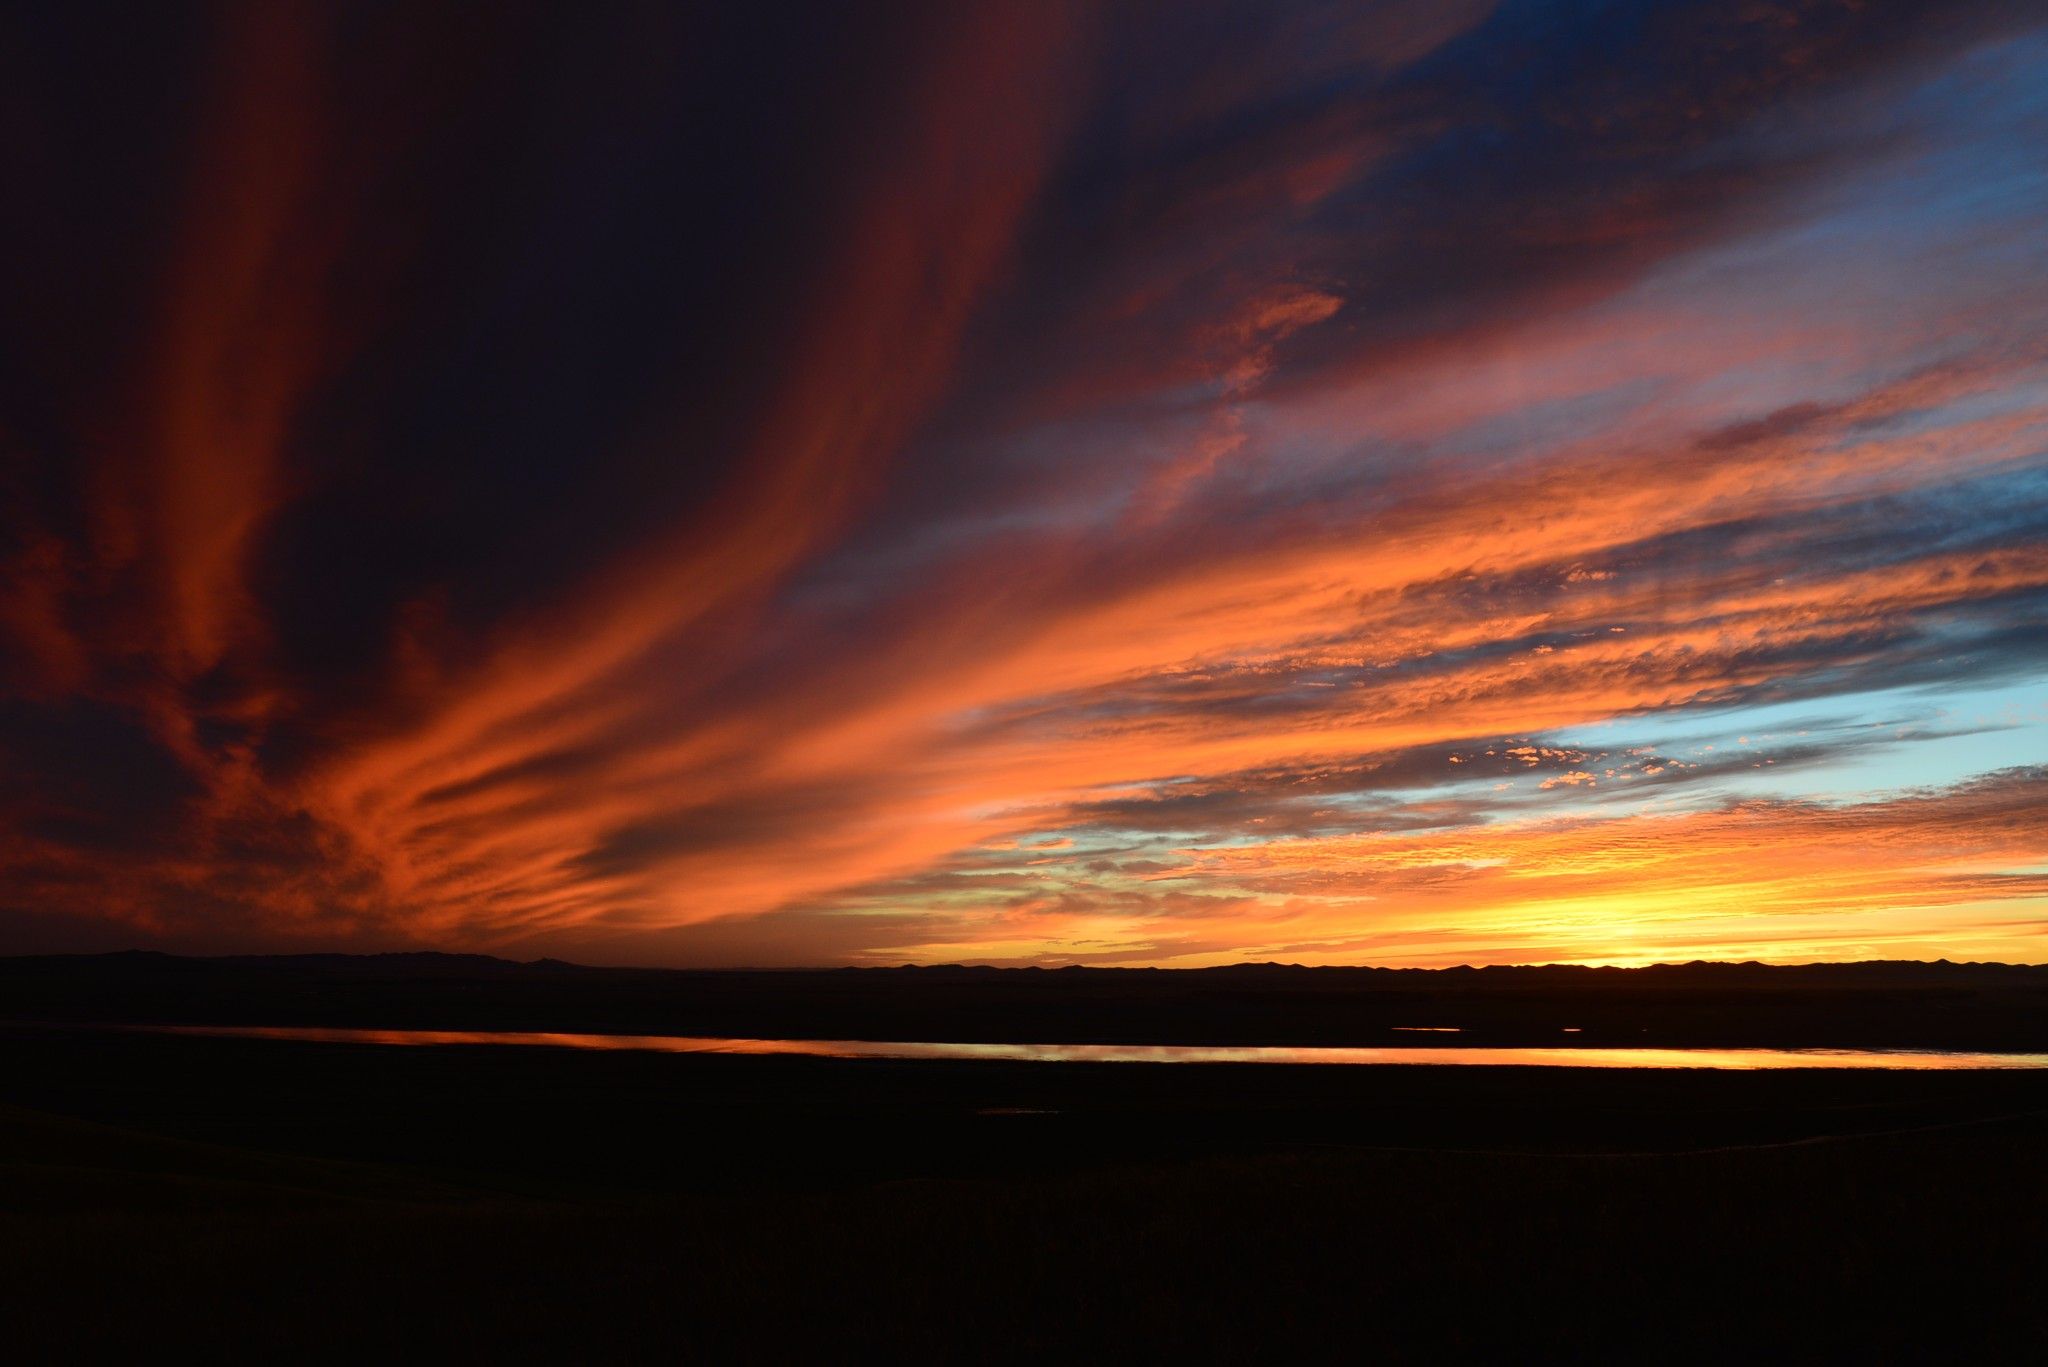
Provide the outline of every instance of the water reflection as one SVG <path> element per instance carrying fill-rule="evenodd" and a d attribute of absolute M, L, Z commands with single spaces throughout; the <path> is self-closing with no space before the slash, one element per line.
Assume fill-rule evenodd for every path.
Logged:
<path fill-rule="evenodd" d="M 2048 1067 L 2048 1054 L 1896 1050 L 1526 1047 L 1397 1047 L 1193 1046 L 1110 1044 L 1044 1044 L 762 1039 L 492 1031 L 385 1030 L 302 1027 L 162 1026 L 152 1030 L 191 1035 L 407 1046 L 494 1045 L 703 1054 L 792 1055 L 853 1059 L 905 1059 L 1099 1062 L 1533 1066 L 1544 1067 L 1762 1069 L 1808 1068 L 2001 1069 Z"/>

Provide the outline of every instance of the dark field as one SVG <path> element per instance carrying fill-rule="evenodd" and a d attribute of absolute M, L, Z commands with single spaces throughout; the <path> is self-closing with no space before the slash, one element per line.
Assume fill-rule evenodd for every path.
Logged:
<path fill-rule="evenodd" d="M 234 1041 L 16 1027 L 0 1035 L 0 1350 L 9 1360 L 438 1361 L 1295 1360 L 1305 1351 L 1381 1360 L 1577 1358 L 2037 1361 L 2048 1348 L 2048 1073 L 1588 1073 L 1571 1070 L 911 1063 Z"/>

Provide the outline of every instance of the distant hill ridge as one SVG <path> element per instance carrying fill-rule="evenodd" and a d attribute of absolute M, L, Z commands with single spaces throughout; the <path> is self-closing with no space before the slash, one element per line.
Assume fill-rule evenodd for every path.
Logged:
<path fill-rule="evenodd" d="M 1701 961 L 1630 968 L 1551 965 L 1426 968 L 1301 966 L 1257 963 L 1186 969 L 945 965 L 824 969 L 707 970 L 600 967 L 437 952 L 201 957 L 138 952 L 0 958 L 0 1020 L 18 1026 L 167 1024 L 678 1035 L 749 1038 L 1111 1043 L 1413 1046 L 1417 1044 L 1726 1047 L 1962 1048 L 2048 1052 L 2048 966 L 1886 960 L 1793 965 Z"/>
<path fill-rule="evenodd" d="M 89 967 L 159 966 L 418 971 L 446 974 L 467 970 L 487 973 L 529 971 L 590 974 L 764 975 L 821 974 L 993 977 L 1015 975 L 1391 975 L 1421 979 L 1483 976 L 1560 975 L 1613 977 L 1746 976 L 1882 976 L 1948 978 L 1990 975 L 2048 976 L 2048 966 L 1981 961 L 1884 959 L 1782 963 L 1698 959 L 1631 966 L 1579 964 L 1564 962 L 1427 967 L 1383 965 L 1316 965 L 1263 961 L 1195 967 L 1097 965 L 1021 966 L 964 963 L 845 966 L 696 968 L 588 965 L 550 957 L 524 961 L 479 953 L 426 950 L 359 953 L 327 952 L 275 954 L 191 955 L 147 949 L 91 953 L 0 956 L 0 972 L 35 965 Z"/>
<path fill-rule="evenodd" d="M 1906 986 L 1914 984 L 2048 984 L 2048 965 L 1943 959 L 1860 959 L 1822 963 L 1771 963 L 1709 959 L 1622 967 L 1581 963 L 1460 963 L 1446 967 L 1399 967 L 1373 964 L 1231 963 L 1206 967 L 1121 967 L 1117 965 L 992 965 L 988 963 L 907 963 L 842 967 L 614 967 L 556 959 L 518 959 L 426 949 L 380 953 L 286 953 L 282 955 L 182 955 L 151 948 L 71 955 L 0 955 L 0 981 L 18 982 L 27 976 L 130 978 L 299 974 L 321 978 L 407 982 L 469 978 L 537 978 L 602 982 L 837 976 L 867 980 L 959 980 L 1023 984 L 1037 980 L 1116 982 L 1245 980 L 1385 986 L 1494 986 L 1590 984 L 1744 984 L 1748 986 L 1811 984 Z"/>

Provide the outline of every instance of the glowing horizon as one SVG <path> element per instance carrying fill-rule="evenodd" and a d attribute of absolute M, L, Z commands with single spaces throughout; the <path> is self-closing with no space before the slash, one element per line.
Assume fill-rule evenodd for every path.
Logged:
<path fill-rule="evenodd" d="M 2048 19 L 2011 3 L 1566 6 L 1428 1 L 1152 8 L 993 2 L 813 9 L 787 27 L 741 7 L 493 24 L 264 5 L 154 16 L 116 52 L 81 29 L 49 70 L 24 73 L 10 184 L 49 212 L 5 229 L 21 283 L 0 335 L 13 375 L 0 425 L 0 951 L 141 945 L 199 951 L 443 948 L 648 965 L 1796 962 L 1902 958 L 2048 963 Z"/>

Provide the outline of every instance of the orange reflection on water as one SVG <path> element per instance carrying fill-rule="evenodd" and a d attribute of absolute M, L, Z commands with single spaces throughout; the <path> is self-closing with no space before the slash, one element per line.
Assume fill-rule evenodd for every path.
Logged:
<path fill-rule="evenodd" d="M 1366 1047 L 926 1042 L 766 1039 L 499 1031 L 398 1030 L 307 1027 L 164 1026 L 143 1028 L 174 1034 L 316 1042 L 413 1046 L 492 1045 L 701 1054 L 784 1055 L 850 1059 L 908 1059 L 1052 1062 L 1526 1066 L 1547 1067 L 1739 1069 L 1836 1068 L 1927 1069 L 2004 1069 L 2048 1067 L 2048 1054 L 1866 1049 L 1504 1047 Z"/>

